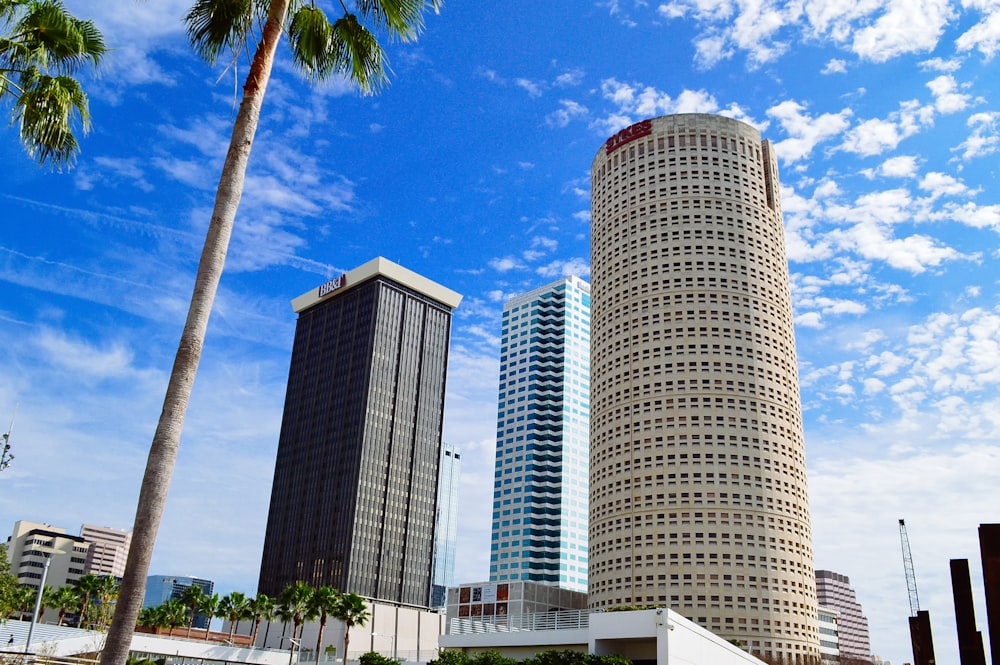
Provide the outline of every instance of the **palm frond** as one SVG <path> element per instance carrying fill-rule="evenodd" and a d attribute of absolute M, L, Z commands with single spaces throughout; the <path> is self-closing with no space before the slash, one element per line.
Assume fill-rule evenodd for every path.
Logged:
<path fill-rule="evenodd" d="M 265 15 L 266 5 L 258 0 L 196 0 L 185 19 L 189 39 L 196 52 L 209 63 L 214 64 L 223 53 L 236 53 L 243 49 L 246 43 L 252 39 L 254 26 L 262 24 Z"/>
<path fill-rule="evenodd" d="M 330 73 L 336 72 L 344 75 L 355 83 L 364 94 L 373 94 L 388 84 L 391 72 L 384 51 L 373 34 L 360 24 L 355 15 L 347 14 L 333 24 L 333 38 L 330 45 L 329 56 L 331 67 Z"/>
<path fill-rule="evenodd" d="M 79 145 L 73 133 L 74 119 L 80 123 L 85 134 L 89 129 L 89 109 L 87 97 L 76 80 L 68 76 L 52 76 L 37 74 L 26 80 L 27 85 L 14 105 L 14 117 L 19 125 L 21 140 L 28 154 L 43 164 L 48 163 L 57 168 L 72 165 Z"/>
<path fill-rule="evenodd" d="M 423 15 L 425 10 L 429 8 L 438 13 L 442 4 L 441 0 L 355 0 L 356 11 L 364 20 L 371 23 L 376 30 L 386 30 L 390 39 L 398 39 L 405 42 L 414 40 L 423 29 Z"/>
<path fill-rule="evenodd" d="M 315 80 L 324 78 L 329 67 L 328 62 L 331 42 L 333 35 L 333 28 L 322 9 L 314 6 L 302 6 L 295 12 L 289 25 L 288 34 L 294 62 L 302 67 L 307 75 Z"/>

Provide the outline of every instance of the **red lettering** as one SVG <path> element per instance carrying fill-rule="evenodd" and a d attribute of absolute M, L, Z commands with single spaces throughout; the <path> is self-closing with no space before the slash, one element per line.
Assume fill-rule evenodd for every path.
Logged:
<path fill-rule="evenodd" d="M 650 135 L 652 131 L 652 120 L 648 119 L 634 124 L 622 130 L 608 139 L 606 142 L 606 153 L 608 154 L 628 143 L 639 138 Z"/>

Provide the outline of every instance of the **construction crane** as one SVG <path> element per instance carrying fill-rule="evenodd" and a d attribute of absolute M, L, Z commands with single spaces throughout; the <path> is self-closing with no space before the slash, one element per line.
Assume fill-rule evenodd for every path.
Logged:
<path fill-rule="evenodd" d="M 928 612 L 920 610 L 914 570 L 905 521 L 899 518 L 899 527 L 902 551 L 910 608 L 909 626 L 914 660 L 914 665 L 935 665 L 935 660 L 929 614 Z"/>
<path fill-rule="evenodd" d="M 916 617 L 919 610 L 919 601 L 911 553 L 904 519 L 899 519 L 899 528 L 901 541 L 903 561 L 907 587 L 909 596 L 910 614 L 911 617 Z"/>

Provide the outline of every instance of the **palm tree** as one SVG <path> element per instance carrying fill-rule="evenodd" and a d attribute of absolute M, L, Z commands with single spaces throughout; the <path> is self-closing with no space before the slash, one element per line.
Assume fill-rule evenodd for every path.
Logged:
<path fill-rule="evenodd" d="M 66 614 L 74 612 L 78 609 L 80 600 L 78 595 L 74 588 L 69 586 L 63 586 L 56 590 L 53 598 L 51 607 L 59 610 L 58 625 L 62 627 Z"/>
<path fill-rule="evenodd" d="M 330 614 L 334 618 L 344 623 L 345 627 L 343 659 L 344 665 L 346 665 L 350 630 L 354 625 L 364 626 L 369 617 L 365 601 L 362 597 L 354 593 L 345 593 L 339 595 L 338 601 L 334 609 Z"/>
<path fill-rule="evenodd" d="M 80 605 L 79 615 L 76 628 L 81 628 L 88 609 L 91 598 L 97 594 L 102 583 L 98 577 L 90 573 L 88 573 L 75 580 L 72 584 L 81 600 Z"/>
<path fill-rule="evenodd" d="M 264 620 L 268 621 L 268 625 L 266 629 L 263 643 L 266 644 L 270 623 L 274 617 L 275 613 L 275 601 L 264 593 L 259 593 L 251 602 L 250 605 L 249 618 L 253 619 L 254 623 L 254 627 L 251 636 L 251 645 L 256 645 L 256 640 L 259 630 L 260 623 Z"/>
<path fill-rule="evenodd" d="M 207 325 L 224 264 L 262 106 L 280 36 L 287 30 L 295 64 L 317 81 L 341 74 L 357 84 L 361 92 L 372 93 L 388 83 L 388 66 L 382 47 L 362 22 L 368 22 L 377 30 L 385 30 L 391 39 L 414 40 L 422 28 L 425 9 L 438 9 L 442 0 L 366 0 L 350 3 L 354 13 L 341 1 L 342 15 L 332 24 L 316 3 L 302 0 L 196 0 L 187 17 L 188 34 L 196 51 L 213 64 L 223 55 L 249 52 L 251 40 L 259 39 L 249 69 L 218 186 L 213 210 L 195 281 L 191 302 L 165 395 L 163 408 L 151 445 L 138 501 L 130 549 L 117 610 L 101 656 L 101 665 L 125 665 L 135 621 L 142 603 L 145 582 L 177 455 L 181 431 L 203 347 Z"/>
<path fill-rule="evenodd" d="M 33 606 L 36 600 L 37 594 L 37 589 L 26 585 L 20 585 L 13 588 L 11 594 L 11 608 L 17 612 L 21 620 L 24 620 L 26 615 L 33 611 Z"/>
<path fill-rule="evenodd" d="M 98 621 L 99 629 L 105 629 L 111 617 L 114 603 L 118 596 L 119 590 L 119 586 L 115 577 L 110 575 L 105 575 L 98 578 L 99 582 L 97 586 L 96 592 L 98 603 Z"/>
<path fill-rule="evenodd" d="M 317 660 L 317 665 L 320 661 L 320 655 L 322 652 L 322 641 L 328 615 L 332 614 L 337 608 L 340 601 L 340 592 L 333 588 L 328 586 L 323 586 L 315 590 L 310 600 L 310 603 L 314 614 L 318 617 L 319 623 L 319 628 L 316 648 Z"/>
<path fill-rule="evenodd" d="M 207 619 L 205 641 L 209 639 L 211 632 L 211 619 L 218 613 L 221 602 L 218 594 L 209 595 L 205 594 L 199 607 L 200 612 L 206 615 Z M 115 627 L 113 623 L 112 629 Z"/>
<path fill-rule="evenodd" d="M 206 595 L 204 590 L 196 584 L 192 584 L 185 588 L 181 595 L 180 599 L 190 610 L 190 615 L 186 637 L 190 638 L 191 633 L 196 615 Z"/>
<path fill-rule="evenodd" d="M 221 600 L 218 612 L 229 620 L 230 624 L 229 636 L 228 641 L 232 645 L 237 626 L 240 620 L 247 617 L 250 607 L 250 600 L 242 593 L 237 591 L 233 591 Z"/>
<path fill-rule="evenodd" d="M 88 131 L 90 122 L 88 99 L 78 81 L 71 76 L 83 65 L 89 63 L 96 69 L 106 49 L 101 34 L 91 21 L 77 19 L 65 9 L 60 0 L 0 0 L 0 102 L 5 102 L 7 97 L 13 97 L 13 122 L 19 125 L 20 139 L 28 155 L 43 164 L 47 162 L 58 168 L 71 166 L 78 150 L 78 143 L 73 132 L 73 124 L 79 123 L 84 134 Z"/>
<path fill-rule="evenodd" d="M 299 581 L 283 590 L 279 597 L 279 603 L 284 613 L 292 618 L 293 630 L 289 647 L 294 651 L 298 630 L 311 616 L 311 598 L 315 590 L 306 583 Z"/>
<path fill-rule="evenodd" d="M 180 599 L 172 598 L 164 602 L 155 609 L 156 625 L 168 629 L 168 635 L 172 635 L 172 630 L 183 625 L 187 622 L 187 607 Z"/>
<path fill-rule="evenodd" d="M 51 607 L 55 608 L 55 589 L 49 585 L 45 585 L 43 589 L 37 621 L 42 624 L 46 608 Z"/>

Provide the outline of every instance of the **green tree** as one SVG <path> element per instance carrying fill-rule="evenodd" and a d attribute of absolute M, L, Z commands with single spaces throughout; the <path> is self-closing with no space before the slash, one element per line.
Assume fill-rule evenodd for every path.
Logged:
<path fill-rule="evenodd" d="M 58 621 L 58 625 L 62 626 L 66 615 L 74 612 L 78 610 L 80 599 L 75 589 L 70 586 L 63 586 L 56 590 L 52 601 L 51 608 L 59 610 Z"/>
<path fill-rule="evenodd" d="M 343 662 L 346 665 L 350 635 L 350 631 L 353 626 L 364 626 L 368 619 L 369 615 L 365 601 L 362 597 L 354 593 L 341 593 L 330 615 L 345 624 Z"/>
<path fill-rule="evenodd" d="M 228 640 L 232 645 L 237 626 L 240 620 L 248 617 L 251 601 L 242 593 L 237 591 L 233 591 L 222 599 L 219 606 L 219 613 L 230 621 L 230 626 Z"/>
<path fill-rule="evenodd" d="M 187 623 L 187 607 L 180 599 L 172 598 L 167 600 L 155 608 L 156 627 L 168 628 L 168 634 L 172 634 L 173 629 L 183 626 Z"/>
<path fill-rule="evenodd" d="M 91 599 L 97 596 L 102 583 L 98 577 L 90 573 L 87 573 L 71 583 L 80 598 L 80 606 L 78 619 L 76 627 L 81 628 L 88 611 Z"/>
<path fill-rule="evenodd" d="M 141 610 L 137 618 L 137 625 L 146 628 L 153 628 L 157 627 L 157 622 L 158 620 L 156 607 L 150 606 L 151 607 L 146 607 Z"/>
<path fill-rule="evenodd" d="M 10 567 L 10 562 L 8 557 L 6 545 L 0 543 L 0 619 L 5 620 L 9 618 L 14 609 L 12 602 L 13 600 L 14 589 L 18 586 L 17 579 L 11 572 Z"/>
<path fill-rule="evenodd" d="M 437 658 L 431 659 L 427 665 L 470 665 L 472 661 L 470 657 L 465 653 L 457 650 L 443 650 L 439 650 Z"/>
<path fill-rule="evenodd" d="M 376 652 L 368 652 L 359 656 L 359 665 L 399 665 L 399 661 L 382 655 Z"/>
<path fill-rule="evenodd" d="M 83 65 L 90 64 L 96 69 L 106 50 L 102 36 L 92 22 L 78 19 L 68 12 L 59 0 L 0 0 L 0 103 L 12 103 L 12 124 L 18 124 L 21 143 L 30 157 L 59 168 L 71 166 L 78 151 L 78 142 L 74 134 L 74 125 L 79 124 L 83 133 L 89 131 L 90 119 L 88 99 L 80 84 L 73 76 Z"/>
<path fill-rule="evenodd" d="M 206 595 L 203 589 L 196 584 L 192 584 L 185 588 L 181 595 L 180 599 L 190 611 L 187 634 L 186 637 L 190 638 L 194 620 Z"/>
<path fill-rule="evenodd" d="M 503 656 L 498 651 L 490 650 L 479 653 L 472 660 L 472 665 L 519 665 L 515 659 Z"/>
<path fill-rule="evenodd" d="M 209 595 L 205 594 L 199 607 L 200 612 L 206 615 L 207 620 L 205 640 L 207 641 L 211 633 L 211 620 L 219 611 L 221 601 L 218 594 Z"/>
<path fill-rule="evenodd" d="M 107 626 L 112 614 L 119 591 L 119 586 L 115 577 L 110 575 L 99 576 L 99 582 L 96 589 L 97 607 L 97 611 L 95 612 L 96 624 L 99 630 L 104 630 Z"/>
<path fill-rule="evenodd" d="M 142 601 L 146 578 L 175 463 L 184 419 L 200 359 L 209 317 L 220 280 L 236 214 L 243 191 L 246 170 L 281 33 L 287 31 L 294 64 L 315 81 L 343 74 L 365 93 L 372 93 L 387 84 L 389 71 L 385 53 L 372 30 L 386 32 L 390 39 L 415 40 L 423 26 L 423 16 L 428 7 L 437 10 L 442 0 L 366 0 L 332 5 L 340 15 L 333 23 L 314 0 L 196 0 L 186 19 L 188 35 L 196 51 L 210 63 L 254 50 L 234 124 L 197 273 L 190 306 L 170 376 L 161 414 L 152 441 L 137 506 L 130 550 L 122 585 L 122 595 L 101 656 L 101 665 L 125 665 L 133 629 Z"/>
<path fill-rule="evenodd" d="M 251 645 L 255 645 L 259 631 L 259 627 L 262 621 L 266 620 L 268 624 L 264 637 L 263 643 L 266 644 L 270 622 L 275 618 L 275 601 L 264 593 L 258 593 L 256 597 L 251 601 L 250 606 L 249 618 L 253 619 L 254 627 L 251 636 Z"/>
<path fill-rule="evenodd" d="M 37 589 L 26 585 L 18 585 L 13 588 L 11 595 L 11 605 L 13 612 L 17 614 L 21 620 L 29 620 L 37 597 Z"/>

